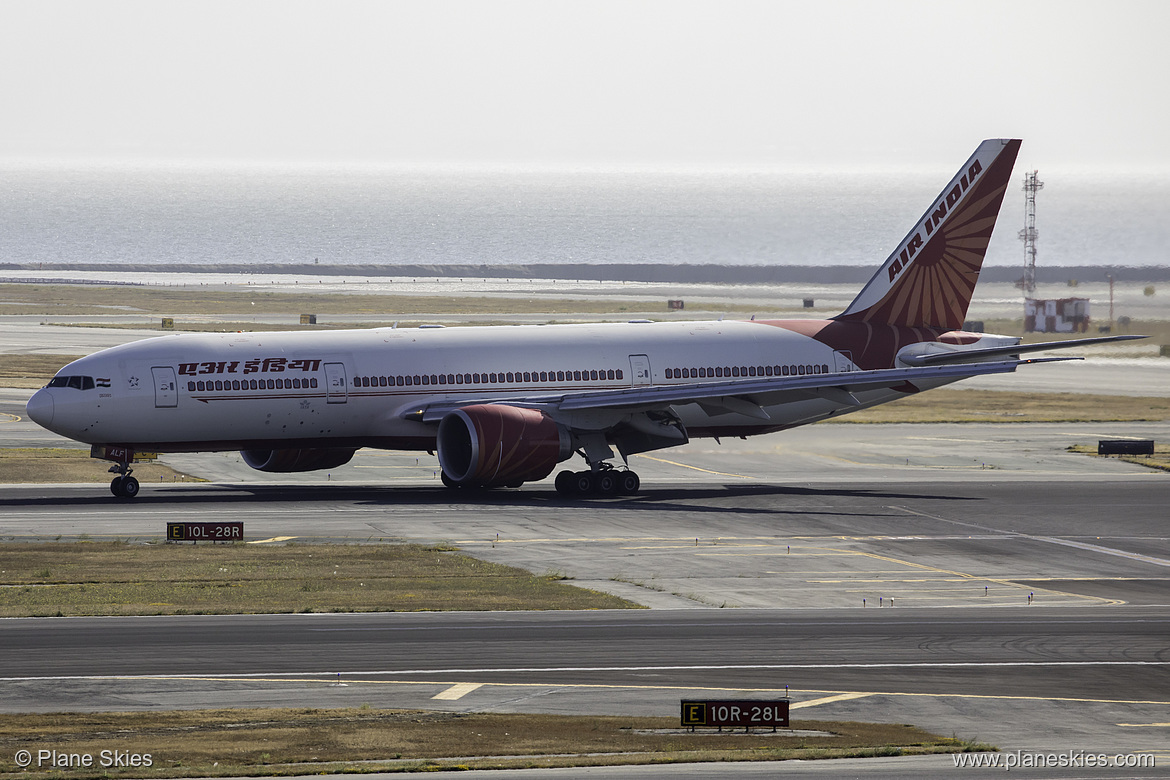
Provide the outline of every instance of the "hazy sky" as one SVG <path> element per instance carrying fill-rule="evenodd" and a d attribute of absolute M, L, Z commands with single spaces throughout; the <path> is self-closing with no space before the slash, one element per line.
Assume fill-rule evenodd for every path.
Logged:
<path fill-rule="evenodd" d="M 951 168 L 987 136 L 1024 137 L 1021 166 L 1170 167 L 1170 3 L 1162 0 L 1069 0 L 717 2 L 671 1 L 347 2 L 268 1 L 178 2 L 0 0 L 0 158 L 103 158 L 484 164 L 830 166 L 920 163 Z"/>

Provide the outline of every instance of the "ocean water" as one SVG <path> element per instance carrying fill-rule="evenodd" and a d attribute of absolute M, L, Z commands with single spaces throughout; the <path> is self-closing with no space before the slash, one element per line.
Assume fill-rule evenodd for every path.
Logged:
<path fill-rule="evenodd" d="M 952 172 L 574 172 L 279 169 L 239 167 L 42 167 L 0 168 L 0 264 L 155 264 L 161 271 L 174 264 L 422 264 L 627 263 L 767 265 L 879 265 L 925 210 Z M 1038 264 L 1170 265 L 1170 176 L 1040 172 L 1046 186 L 1037 196 Z M 988 265 L 1022 266 L 1025 252 L 1017 234 L 1024 221 L 1024 195 L 1019 185 L 1009 189 L 986 261 Z"/>

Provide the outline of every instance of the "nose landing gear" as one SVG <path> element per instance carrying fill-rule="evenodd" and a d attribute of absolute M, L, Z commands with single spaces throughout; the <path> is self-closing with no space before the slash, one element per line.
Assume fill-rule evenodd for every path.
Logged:
<path fill-rule="evenodd" d="M 110 482 L 110 489 L 113 495 L 120 498 L 134 498 L 138 495 L 140 488 L 138 480 L 130 475 L 133 469 L 129 467 L 129 462 L 122 462 L 110 467 L 109 472 L 119 474 Z"/>

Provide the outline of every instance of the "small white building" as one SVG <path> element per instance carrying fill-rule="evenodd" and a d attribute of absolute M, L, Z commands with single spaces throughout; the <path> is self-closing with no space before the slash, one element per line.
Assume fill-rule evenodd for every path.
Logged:
<path fill-rule="evenodd" d="M 1085 298 L 1041 299 L 1026 298 L 1025 303 L 1024 332 L 1046 332 L 1061 333 L 1084 332 L 1088 330 L 1090 318 L 1090 300 Z"/>

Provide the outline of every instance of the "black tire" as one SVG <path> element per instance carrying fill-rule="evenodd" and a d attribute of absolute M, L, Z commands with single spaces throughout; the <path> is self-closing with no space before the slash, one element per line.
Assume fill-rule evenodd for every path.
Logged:
<path fill-rule="evenodd" d="M 598 472 L 595 476 L 595 489 L 598 494 L 604 496 L 611 496 L 616 494 L 619 486 L 617 476 L 614 472 L 609 471 Z"/>
<path fill-rule="evenodd" d="M 573 472 L 566 470 L 562 470 L 557 476 L 554 483 L 556 491 L 563 496 L 568 496 L 575 495 L 577 491 L 576 484 L 576 476 Z"/>
<path fill-rule="evenodd" d="M 595 482 L 591 471 L 584 471 L 574 474 L 574 486 L 578 495 L 586 495 L 592 493 L 594 489 Z"/>
<path fill-rule="evenodd" d="M 636 472 L 630 471 L 624 471 L 619 474 L 618 479 L 618 492 L 623 495 L 633 495 L 637 493 L 640 487 L 640 479 Z"/>
<path fill-rule="evenodd" d="M 117 476 L 111 481 L 110 486 L 111 493 L 117 497 L 123 497 L 122 488 L 123 476 Z"/>
<path fill-rule="evenodd" d="M 140 486 L 138 480 L 130 475 L 122 478 L 119 495 L 124 498 L 134 498 L 139 494 Z"/>

